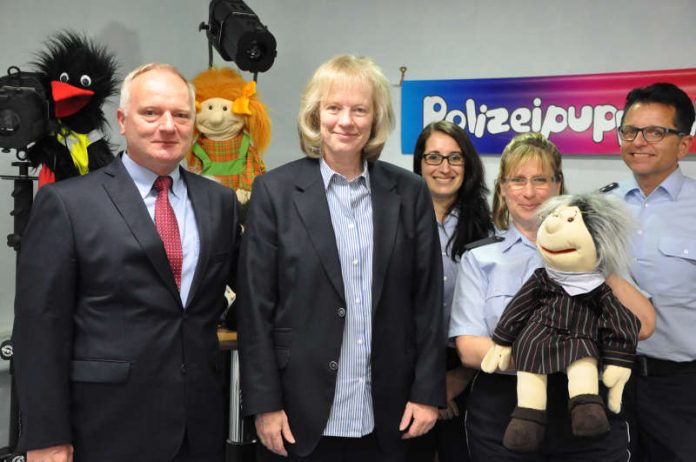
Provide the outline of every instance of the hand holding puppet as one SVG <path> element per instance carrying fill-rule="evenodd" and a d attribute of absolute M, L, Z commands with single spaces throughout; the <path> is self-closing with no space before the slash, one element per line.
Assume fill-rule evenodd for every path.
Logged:
<path fill-rule="evenodd" d="M 53 128 L 47 136 L 37 141 L 27 152 L 28 159 L 34 167 L 42 166 L 39 178 L 39 188 L 45 184 L 86 173 L 106 165 L 114 158 L 103 131 L 107 123 L 102 107 L 106 99 L 116 94 L 116 62 L 114 56 L 105 49 L 86 38 L 73 32 L 60 32 L 46 43 L 46 50 L 39 53 L 35 66 L 50 99 Z"/>
<path fill-rule="evenodd" d="M 187 158 L 188 169 L 194 172 L 215 177 L 221 183 L 235 190 L 242 205 L 248 201 L 253 179 L 266 171 L 261 155 L 269 144 L 271 132 L 270 121 L 264 105 L 257 98 L 255 81 L 245 82 L 237 72 L 229 68 L 211 68 L 197 75 L 192 81 L 196 91 L 196 121 L 197 137 Z"/>
<path fill-rule="evenodd" d="M 624 271 L 628 262 L 629 239 L 633 227 L 630 213 L 614 198 L 597 194 L 573 195 L 560 196 L 547 201 L 537 212 L 543 221 L 538 231 L 536 245 L 545 263 L 545 268 L 538 268 L 510 302 L 501 317 L 492 337 L 494 344 L 483 359 L 482 370 L 490 373 L 508 368 L 512 359 L 517 370 L 517 404 L 503 439 L 504 447 L 519 452 L 532 452 L 539 447 L 544 437 L 546 418 L 546 390 L 547 374 L 565 372 L 568 378 L 572 431 L 575 436 L 594 437 L 610 431 L 603 400 L 599 395 L 598 361 L 603 368 L 602 380 L 608 389 L 608 409 L 615 413 L 620 411 L 623 389 L 630 376 L 640 325 L 639 319 L 618 301 L 605 281 L 606 276 Z"/>

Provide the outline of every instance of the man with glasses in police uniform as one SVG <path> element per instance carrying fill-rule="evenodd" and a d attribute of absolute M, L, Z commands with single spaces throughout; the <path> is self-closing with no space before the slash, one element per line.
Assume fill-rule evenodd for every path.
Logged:
<path fill-rule="evenodd" d="M 673 84 L 657 83 L 647 87 L 633 89 L 627 96 L 621 125 L 618 129 L 623 160 L 633 173 L 633 177 L 613 186 L 613 193 L 625 200 L 637 217 L 639 225 L 634 241 L 631 271 L 639 287 L 649 293 L 657 314 L 656 330 L 650 338 L 639 342 L 636 366 L 634 371 L 635 389 L 633 408 L 639 432 L 639 444 L 645 460 L 665 462 L 694 460 L 696 456 L 696 339 L 693 328 L 696 323 L 696 207 L 696 180 L 686 176 L 680 171 L 678 162 L 686 156 L 693 143 L 694 104 L 686 93 Z"/>

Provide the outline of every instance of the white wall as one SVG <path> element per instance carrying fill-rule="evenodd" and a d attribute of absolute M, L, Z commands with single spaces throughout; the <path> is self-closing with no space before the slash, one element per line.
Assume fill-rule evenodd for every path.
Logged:
<path fill-rule="evenodd" d="M 295 118 L 303 85 L 317 66 L 335 54 L 347 52 L 372 56 L 395 84 L 400 80 L 399 66 L 408 66 L 407 79 L 481 78 L 633 71 L 694 67 L 696 36 L 693 32 L 696 0 L 593 0 L 563 1 L 522 0 L 517 2 L 501 0 L 246 0 L 278 40 L 278 58 L 269 72 L 259 75 L 259 91 L 270 109 L 275 134 L 265 159 L 269 167 L 275 167 L 299 156 Z M 207 21 L 208 0 L 0 0 L 0 76 L 11 65 L 26 66 L 47 35 L 60 28 L 76 28 L 107 44 L 117 54 L 124 74 L 138 64 L 155 60 L 176 64 L 189 78 L 207 67 L 207 47 L 204 34 L 197 31 L 200 21 Z M 569 155 L 564 160 L 567 183 L 571 192 L 582 192 L 622 178 L 627 172 L 620 159 Z M 0 242 L 0 338 L 11 328 L 14 287 L 14 253 Z M 0 236 L 11 233 L 11 182 L 0 180 Z M 400 155 L 400 135 L 398 127 L 381 158 L 410 169 L 412 157 Z M 497 156 L 484 157 L 489 184 L 496 173 Z M 10 155 L 0 155 L 0 174 L 14 174 Z M 683 163 L 686 173 L 696 177 L 696 163 L 689 159 Z M 400 92 L 395 86 L 393 94 L 399 113 Z M 113 103 L 106 110 L 113 113 Z"/>

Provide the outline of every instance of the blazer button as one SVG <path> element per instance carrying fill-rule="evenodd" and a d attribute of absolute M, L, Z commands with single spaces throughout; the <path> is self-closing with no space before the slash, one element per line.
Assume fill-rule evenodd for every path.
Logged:
<path fill-rule="evenodd" d="M 187 371 L 186 369 L 186 365 L 182 363 L 180 367 L 180 369 L 181 373 L 185 375 Z"/>
<path fill-rule="evenodd" d="M 337 311 L 337 315 L 341 318 L 344 318 L 346 314 L 346 309 L 343 307 L 339 307 Z"/>
<path fill-rule="evenodd" d="M 335 361 L 330 361 L 329 364 L 329 369 L 332 371 L 336 371 L 338 368 L 338 363 Z"/>

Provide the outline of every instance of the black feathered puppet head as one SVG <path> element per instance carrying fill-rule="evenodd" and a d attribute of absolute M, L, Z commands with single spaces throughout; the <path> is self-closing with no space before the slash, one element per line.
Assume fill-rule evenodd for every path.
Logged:
<path fill-rule="evenodd" d="M 41 75 L 46 91 L 50 94 L 54 117 L 70 129 L 80 133 L 88 133 L 95 129 L 104 130 L 106 122 L 102 106 L 106 99 L 116 94 L 117 86 L 116 74 L 117 64 L 114 56 L 103 47 L 93 42 L 86 37 L 71 31 L 63 31 L 50 38 L 45 44 L 46 50 L 39 53 L 34 64 Z"/>

